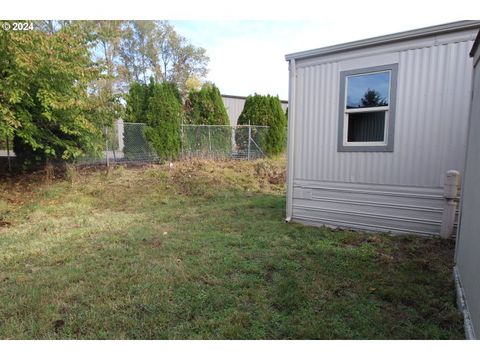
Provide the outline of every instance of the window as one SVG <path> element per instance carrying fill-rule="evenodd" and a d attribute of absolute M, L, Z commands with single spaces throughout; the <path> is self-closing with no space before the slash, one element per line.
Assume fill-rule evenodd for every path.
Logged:
<path fill-rule="evenodd" d="M 339 130 L 338 151 L 393 151 L 393 141 L 394 129 L 397 64 L 341 72 Z"/>

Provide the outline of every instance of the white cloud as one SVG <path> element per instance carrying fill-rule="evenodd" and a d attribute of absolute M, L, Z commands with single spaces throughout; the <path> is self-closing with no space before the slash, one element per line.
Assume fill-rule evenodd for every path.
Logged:
<path fill-rule="evenodd" d="M 235 95 L 247 95 L 255 92 L 263 94 L 269 93 L 273 95 L 279 95 L 283 98 L 286 98 L 286 88 L 288 85 L 288 70 L 287 63 L 284 59 L 284 50 L 282 46 L 277 43 L 263 39 L 253 39 L 249 37 L 243 38 L 235 38 L 226 40 L 210 50 L 209 53 L 211 58 L 209 80 L 214 81 L 220 88 L 222 92 Z"/>

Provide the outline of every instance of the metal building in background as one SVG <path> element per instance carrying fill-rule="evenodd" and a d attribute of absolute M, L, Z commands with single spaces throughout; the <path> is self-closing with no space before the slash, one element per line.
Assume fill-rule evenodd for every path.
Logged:
<path fill-rule="evenodd" d="M 369 230 L 438 235 L 447 218 L 455 215 L 454 206 L 457 199 L 445 198 L 444 181 L 455 187 L 457 172 L 446 172 L 453 169 L 463 174 L 472 81 L 472 60 L 469 53 L 480 25 L 480 21 L 462 21 L 286 55 L 290 71 L 287 194 L 286 219 L 309 224 Z M 445 226 L 447 232 L 454 228 Z"/>
<path fill-rule="evenodd" d="M 230 126 L 236 126 L 239 117 L 243 109 L 245 103 L 246 97 L 229 95 L 222 95 L 222 99 L 230 120 Z M 282 107 L 285 112 L 288 106 L 288 102 L 284 100 L 281 100 Z"/>

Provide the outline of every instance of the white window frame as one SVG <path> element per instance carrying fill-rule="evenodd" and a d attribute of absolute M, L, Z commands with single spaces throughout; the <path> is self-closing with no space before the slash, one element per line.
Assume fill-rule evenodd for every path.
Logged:
<path fill-rule="evenodd" d="M 377 67 L 346 71 L 341 73 L 341 91 L 339 132 L 338 151 L 380 151 L 389 152 L 393 151 L 393 138 L 396 90 L 397 64 L 391 64 Z M 348 79 L 357 76 L 361 76 L 389 72 L 389 91 L 388 106 L 356 108 L 347 109 L 348 86 Z M 384 134 L 383 141 L 349 142 L 348 137 L 349 114 L 357 113 L 380 112 L 385 111 L 385 117 Z"/>

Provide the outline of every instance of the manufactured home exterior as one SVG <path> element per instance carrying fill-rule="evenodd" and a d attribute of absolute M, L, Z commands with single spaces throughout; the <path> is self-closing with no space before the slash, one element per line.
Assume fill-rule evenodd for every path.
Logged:
<path fill-rule="evenodd" d="M 246 99 L 247 98 L 242 96 L 226 95 L 222 95 L 222 99 L 228 115 L 230 120 L 230 126 L 236 126 L 240 115 L 243 110 Z M 281 106 L 285 112 L 288 106 L 288 102 L 284 100 L 281 100 Z"/>
<path fill-rule="evenodd" d="M 463 173 L 472 82 L 472 60 L 469 53 L 480 25 L 480 21 L 463 21 L 286 55 L 289 64 L 289 106 L 287 193 L 286 220 L 311 224 L 367 230 L 439 235 L 446 201 L 443 194 L 444 176 L 449 169 Z"/>
<path fill-rule="evenodd" d="M 460 224 L 458 232 L 455 256 L 455 266 L 454 271 L 457 289 L 457 297 L 460 308 L 464 314 L 466 335 L 468 339 L 480 339 L 480 220 L 480 140 L 480 31 L 471 52 L 474 67 L 472 99 L 468 132 L 467 152 L 462 187 L 462 198 L 460 214 Z"/>

